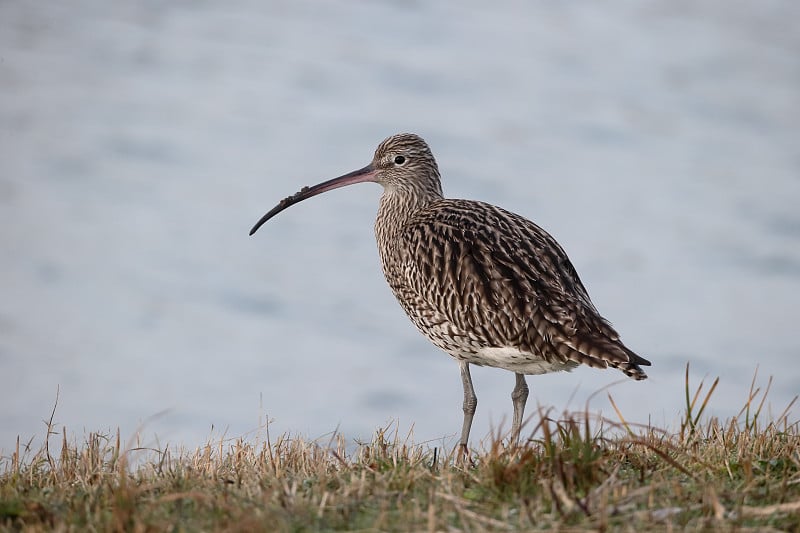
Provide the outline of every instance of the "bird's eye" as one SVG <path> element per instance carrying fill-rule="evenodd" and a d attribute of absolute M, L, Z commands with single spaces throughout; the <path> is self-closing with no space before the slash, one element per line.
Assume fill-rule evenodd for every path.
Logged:
<path fill-rule="evenodd" d="M 400 155 L 399 155 L 394 158 L 394 163 L 398 165 L 402 165 L 406 162 L 406 158 L 404 156 Z"/>

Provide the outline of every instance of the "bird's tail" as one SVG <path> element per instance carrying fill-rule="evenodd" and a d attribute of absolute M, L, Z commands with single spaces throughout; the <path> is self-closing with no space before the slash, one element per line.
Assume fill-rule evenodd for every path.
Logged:
<path fill-rule="evenodd" d="M 622 371 L 626 375 L 636 380 L 642 380 L 647 379 L 647 375 L 640 365 L 645 366 L 651 366 L 651 362 L 635 353 L 626 347 L 621 346 L 628 355 L 628 362 L 609 362 L 609 365 Z"/>

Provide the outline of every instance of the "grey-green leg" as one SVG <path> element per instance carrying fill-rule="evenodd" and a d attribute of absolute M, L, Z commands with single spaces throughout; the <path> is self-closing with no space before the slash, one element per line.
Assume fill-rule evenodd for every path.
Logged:
<path fill-rule="evenodd" d="M 477 398 L 475 394 L 469 369 L 469 363 L 463 361 L 459 361 L 460 370 L 464 393 L 463 411 L 464 416 L 460 444 L 463 450 L 466 452 L 468 443 L 468 439 L 473 419 L 477 405 Z"/>
<path fill-rule="evenodd" d="M 518 442 L 521 429 L 523 416 L 526 403 L 528 397 L 529 391 L 524 375 L 516 372 L 516 384 L 511 395 L 513 406 L 513 417 L 511 437 L 511 444 L 515 446 Z"/>

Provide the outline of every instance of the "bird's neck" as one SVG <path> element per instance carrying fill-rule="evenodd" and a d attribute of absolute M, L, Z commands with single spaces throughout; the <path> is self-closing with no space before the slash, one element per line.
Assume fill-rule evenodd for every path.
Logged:
<path fill-rule="evenodd" d="M 412 188 L 402 185 L 386 186 L 381 198 L 375 224 L 375 231 L 380 247 L 388 247 L 414 215 L 418 211 L 430 204 L 443 198 L 440 186 L 437 182 L 429 188 Z"/>

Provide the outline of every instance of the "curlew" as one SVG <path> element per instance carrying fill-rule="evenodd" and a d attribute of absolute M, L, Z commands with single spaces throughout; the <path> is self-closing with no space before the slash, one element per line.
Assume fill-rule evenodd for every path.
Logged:
<path fill-rule="evenodd" d="M 513 406 L 511 443 L 518 441 L 529 390 L 524 376 L 572 369 L 582 363 L 597 368 L 615 367 L 636 380 L 647 379 L 641 367 L 651 363 L 626 347 L 608 321 L 598 313 L 576 271 L 561 246 L 546 231 L 524 217 L 484 202 L 444 198 L 437 164 L 427 143 L 416 134 L 398 134 L 384 140 L 377 148 L 371 163 L 363 168 L 299 191 L 283 200 L 259 220 L 249 233 L 253 235 L 266 221 L 293 204 L 334 189 L 361 182 L 375 182 L 384 186 L 374 228 L 384 275 L 397 300 L 420 332 L 458 362 L 464 391 L 462 427 L 460 445 L 466 450 L 477 401 L 470 374 L 469 364 L 501 368 L 515 373 L 516 382 L 511 395 Z"/>

